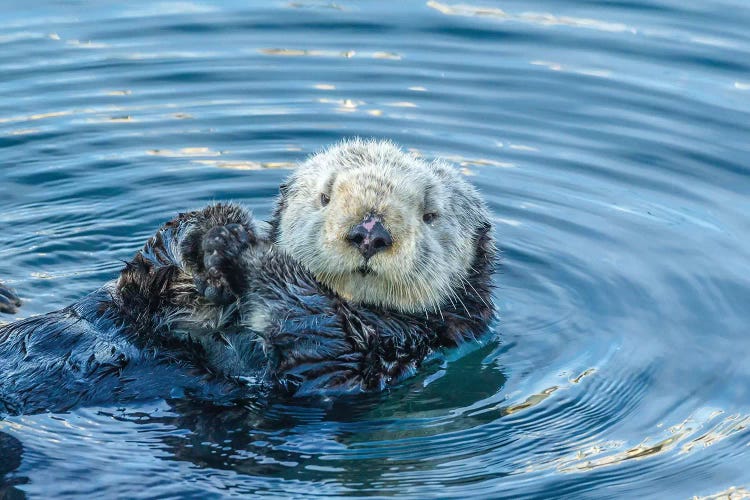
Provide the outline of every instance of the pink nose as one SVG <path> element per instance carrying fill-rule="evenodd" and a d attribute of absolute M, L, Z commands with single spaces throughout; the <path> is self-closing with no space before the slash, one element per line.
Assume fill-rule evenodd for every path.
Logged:
<path fill-rule="evenodd" d="M 380 217 L 373 215 L 368 215 L 363 221 L 350 230 L 347 236 L 347 240 L 356 248 L 358 249 L 365 259 L 368 259 L 377 253 L 391 246 L 393 243 L 391 235 L 383 225 Z"/>

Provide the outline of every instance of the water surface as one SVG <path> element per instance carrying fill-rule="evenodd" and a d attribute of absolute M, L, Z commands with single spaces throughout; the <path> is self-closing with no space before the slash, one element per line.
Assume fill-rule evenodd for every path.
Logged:
<path fill-rule="evenodd" d="M 6 418 L 0 425 L 0 490 L 35 497 L 220 497 L 238 494 L 278 496 L 533 497 L 687 497 L 750 493 L 750 309 L 750 8 L 744 0 L 523 1 L 273 2 L 129 1 L 69 2 L 6 0 L 0 30 L 0 273 L 27 301 L 19 318 L 63 307 L 109 280 L 163 220 L 214 200 L 237 199 L 266 219 L 279 184 L 296 162 L 327 144 L 349 135 L 389 138 L 427 158 L 441 156 L 454 162 L 488 199 L 504 261 L 494 292 L 501 317 L 484 347 L 430 368 L 390 393 L 330 402 L 252 402 L 243 407 L 218 408 L 177 400 L 81 409 L 70 413 Z"/>

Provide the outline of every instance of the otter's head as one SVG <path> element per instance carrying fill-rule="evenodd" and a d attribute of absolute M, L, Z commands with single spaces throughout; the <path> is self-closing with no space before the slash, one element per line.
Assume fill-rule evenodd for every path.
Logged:
<path fill-rule="evenodd" d="M 284 185 L 277 210 L 274 230 L 276 244 L 310 271 L 317 279 L 347 300 L 407 312 L 433 311 L 451 303 L 460 303 L 462 294 L 471 293 L 469 277 L 478 254 L 477 249 L 480 238 L 485 248 L 493 246 L 486 233 L 490 226 L 487 210 L 476 190 L 451 167 L 441 162 L 428 163 L 405 153 L 390 142 L 356 139 L 342 142 L 310 158 L 301 165 Z"/>

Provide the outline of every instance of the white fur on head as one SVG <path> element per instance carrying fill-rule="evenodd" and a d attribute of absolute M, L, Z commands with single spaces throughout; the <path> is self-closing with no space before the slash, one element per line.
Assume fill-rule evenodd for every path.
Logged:
<path fill-rule="evenodd" d="M 283 191 L 278 223 L 277 244 L 310 271 L 317 279 L 348 300 L 408 312 L 436 310 L 460 297 L 475 255 L 476 235 L 489 225 L 487 210 L 477 191 L 450 166 L 440 161 L 428 163 L 406 153 L 389 141 L 352 139 L 341 142 L 309 158 L 292 174 Z M 347 233 L 369 213 L 380 215 L 393 240 L 392 246 L 376 254 L 368 262 L 347 240 Z M 437 214 L 433 221 L 425 222 L 424 214 Z M 369 272 L 362 272 L 364 265 Z"/>

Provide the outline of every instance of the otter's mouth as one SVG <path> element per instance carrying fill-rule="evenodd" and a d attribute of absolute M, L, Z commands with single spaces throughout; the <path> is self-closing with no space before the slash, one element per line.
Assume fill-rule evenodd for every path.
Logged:
<path fill-rule="evenodd" d="M 371 274 L 375 274 L 375 272 L 368 264 L 364 264 L 357 268 L 355 272 L 363 276 L 366 276 Z"/>

